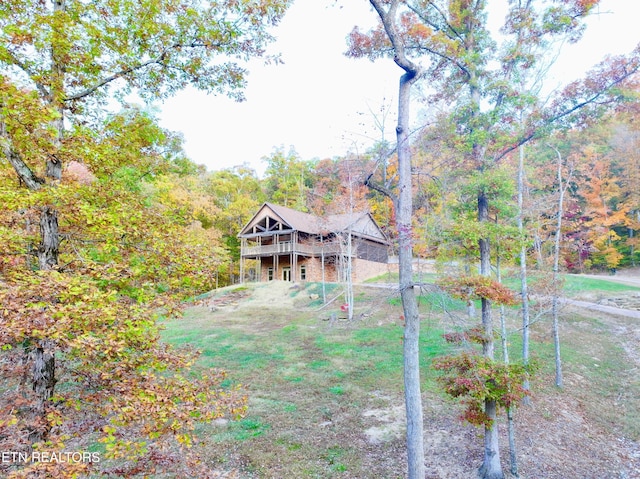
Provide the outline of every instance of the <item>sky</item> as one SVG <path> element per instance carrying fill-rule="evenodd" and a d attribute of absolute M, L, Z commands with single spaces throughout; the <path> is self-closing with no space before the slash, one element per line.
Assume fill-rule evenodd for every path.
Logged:
<path fill-rule="evenodd" d="M 343 155 L 350 151 L 362 153 L 383 135 L 393 142 L 398 83 L 401 70 L 388 58 L 374 62 L 364 59 L 350 59 L 345 57 L 347 35 L 356 24 L 365 30 L 376 22 L 376 16 L 366 0 L 345 0 L 337 4 L 332 0 L 296 0 L 273 33 L 278 38 L 269 51 L 281 53 L 284 64 L 264 66 L 261 60 L 250 61 L 249 66 L 248 86 L 245 91 L 246 101 L 240 103 L 222 96 L 207 95 L 189 88 L 160 105 L 160 122 L 163 127 L 184 134 L 186 154 L 196 163 L 205 165 L 210 171 L 246 164 L 262 175 L 266 166 L 263 158 L 271 155 L 275 148 L 294 149 L 302 160 L 331 158 Z M 578 45 L 565 45 L 549 76 L 548 84 L 555 86 L 577 78 L 608 54 L 629 53 L 640 41 L 640 32 L 636 26 L 640 15 L 640 0 L 603 0 L 599 8 L 600 14 L 591 17 L 585 35 Z M 501 21 L 500 4 L 507 0 L 490 0 L 490 20 Z"/>

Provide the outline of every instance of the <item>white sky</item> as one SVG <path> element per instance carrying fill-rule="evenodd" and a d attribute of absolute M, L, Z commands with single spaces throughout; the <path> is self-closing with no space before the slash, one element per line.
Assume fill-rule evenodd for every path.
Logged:
<path fill-rule="evenodd" d="M 382 59 L 374 63 L 364 59 L 348 59 L 343 54 L 346 49 L 346 37 L 356 23 L 364 30 L 375 22 L 376 17 L 367 0 L 345 0 L 338 7 L 333 0 L 297 0 L 274 32 L 278 40 L 271 50 L 281 52 L 285 64 L 264 66 L 261 61 L 251 62 L 246 102 L 239 103 L 221 96 L 208 95 L 189 89 L 166 101 L 161 107 L 161 126 L 184 134 L 187 155 L 196 163 L 206 165 L 210 171 L 247 163 L 261 175 L 266 165 L 262 158 L 270 155 L 275 147 L 294 148 L 303 160 L 335 157 L 357 149 L 361 152 L 381 137 L 381 132 L 374 124 L 375 119 L 382 119 L 381 108 L 391 112 L 385 123 L 386 138 L 393 140 L 398 79 L 402 71 L 389 59 Z M 601 15 L 593 16 L 583 39 L 578 45 L 565 47 L 554 68 L 552 83 L 576 79 L 587 69 L 609 54 L 629 53 L 640 41 L 640 31 L 637 26 L 640 15 L 640 0 L 602 0 L 600 8 Z M 507 0 L 492 0 L 495 9 Z"/>

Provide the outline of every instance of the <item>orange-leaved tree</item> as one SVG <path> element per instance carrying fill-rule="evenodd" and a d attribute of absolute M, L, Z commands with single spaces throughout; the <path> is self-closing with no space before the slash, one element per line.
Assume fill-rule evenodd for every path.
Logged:
<path fill-rule="evenodd" d="M 172 315 L 179 300 L 210 287 L 220 254 L 208 231 L 181 220 L 151 194 L 154 180 L 171 169 L 178 171 L 191 168 L 178 151 L 176 140 L 140 113 L 107 118 L 105 104 L 133 92 L 145 99 L 161 99 L 189 85 L 241 99 L 246 72 L 239 62 L 262 54 L 271 37 L 267 29 L 279 21 L 289 1 L 233 1 L 155 0 L 135 1 L 20 0 L 0 3 L 0 122 L 2 273 L 2 366 L 5 372 L 2 401 L 3 450 L 20 451 L 37 448 L 57 451 L 86 439 L 102 440 L 116 462 L 117 474 L 128 476 L 153 470 L 152 463 L 185 467 L 198 462 L 167 460 L 163 437 L 188 443 L 192 421 L 241 412 L 245 401 L 236 392 L 220 390 L 218 375 L 193 381 L 184 371 L 193 361 L 192 355 L 173 352 L 159 342 L 156 321 L 159 314 Z M 89 464 L 72 462 L 17 463 L 1 464 L 13 475 L 38 474 L 37 469 L 43 477 L 71 476 Z"/>
<path fill-rule="evenodd" d="M 127 142 L 143 125 L 151 136 L 154 129 L 147 121 L 116 122 L 117 132 L 106 125 L 100 136 L 88 137 L 65 150 L 72 157 L 82 154 L 88 162 L 69 161 L 62 178 L 55 188 L 42 188 L 35 192 L 20 187 L 11 168 L 3 166 L 0 196 L 4 209 L 0 216 L 2 244 L 0 315 L 4 381 L 0 401 L 3 450 L 57 452 L 102 442 L 109 457 L 117 459 L 116 465 L 103 459 L 100 463 L 74 462 L 4 463 L 7 474 L 62 474 L 64 478 L 91 468 L 116 467 L 125 476 L 155 468 L 152 463 L 164 463 L 180 468 L 188 464 L 169 459 L 177 452 L 168 447 L 171 443 L 190 445 L 195 422 L 229 414 L 240 415 L 247 404 L 241 391 L 220 387 L 225 373 L 216 371 L 195 379 L 189 371 L 198 355 L 193 351 L 177 351 L 160 342 L 158 318 L 178 315 L 183 300 L 214 286 L 214 273 L 226 256 L 212 234 L 187 215 L 176 217 L 175 210 L 157 199 L 163 194 L 161 186 L 176 164 L 158 152 L 164 133 L 157 126 L 144 149 L 139 142 Z M 40 269 L 34 251 L 41 240 L 39 204 L 53 205 L 61 213 L 58 226 L 61 243 L 54 268 Z"/>

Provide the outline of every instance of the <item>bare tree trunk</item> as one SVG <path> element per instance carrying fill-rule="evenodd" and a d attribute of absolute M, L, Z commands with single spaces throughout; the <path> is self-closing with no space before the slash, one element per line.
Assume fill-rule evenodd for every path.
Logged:
<path fill-rule="evenodd" d="M 485 413 L 492 423 L 485 426 L 484 445 L 484 455 L 483 462 L 479 470 L 479 476 L 483 479 L 503 479 L 503 475 L 500 460 L 499 442 L 497 424 L 497 405 L 495 400 L 485 400 Z M 494 359 L 494 351 L 493 328 L 491 305 L 491 301 L 486 298 L 481 298 L 481 314 L 484 331 L 483 354 L 486 358 Z M 480 275 L 491 276 L 490 261 L 490 242 L 488 238 L 482 238 L 478 241 L 480 254 Z M 489 218 L 488 200 L 484 191 L 480 191 L 478 195 L 478 221 L 484 224 Z"/>
<path fill-rule="evenodd" d="M 403 42 L 397 31 L 396 22 L 397 8 L 401 0 L 369 0 L 378 14 L 395 52 L 394 61 L 405 73 L 401 76 L 399 84 L 398 117 L 396 130 L 397 140 L 398 172 L 399 177 L 397 201 L 394 201 L 396 208 L 396 226 L 398 234 L 399 260 L 399 286 L 405 319 L 404 340 L 403 344 L 405 403 L 407 422 L 407 431 L 406 435 L 408 462 L 408 479 L 425 479 L 425 469 L 423 417 L 420 381 L 419 347 L 420 321 L 412 274 L 412 247 L 413 237 L 412 216 L 413 212 L 412 193 L 411 154 L 409 140 L 410 93 L 413 84 L 422 75 L 422 70 L 406 56 Z"/>
<path fill-rule="evenodd" d="M 340 280 L 344 282 L 344 293 L 345 303 L 347 307 L 347 319 L 350 323 L 353 319 L 354 296 L 353 291 L 353 252 L 352 233 L 351 226 L 349 226 L 346 232 L 342 231 L 336 233 L 337 240 L 338 238 L 341 257 L 341 276 Z"/>
<path fill-rule="evenodd" d="M 527 260 L 527 255 L 526 246 L 523 241 L 519 253 L 520 265 L 521 301 L 522 309 L 522 356 L 524 365 L 528 365 L 530 356 L 529 347 L 530 330 L 529 332 L 530 320 L 528 293 Z M 519 162 L 517 188 L 518 190 L 518 210 L 517 223 L 520 237 L 524 239 L 523 212 L 524 188 L 524 146 L 520 144 L 519 151 Z M 523 401 L 524 405 L 530 405 L 530 395 L 525 395 Z M 530 388 L 529 380 L 525 379 L 523 386 L 527 392 Z"/>
<path fill-rule="evenodd" d="M 413 79 L 412 75 L 405 73 L 400 80 L 399 113 L 397 132 L 399 173 L 400 178 L 398 204 L 396 213 L 399 247 L 399 285 L 405 319 L 404 344 L 404 380 L 407 423 L 408 477 L 412 479 L 424 479 L 425 473 L 423 426 L 423 414 L 420 381 L 419 349 L 420 321 L 412 274 L 412 244 L 413 240 L 412 217 L 412 185 L 408 127 L 410 90 Z"/>
<path fill-rule="evenodd" d="M 326 289 L 325 268 L 325 259 L 324 246 L 324 242 L 321 238 L 322 244 L 321 262 L 322 284 L 322 292 L 323 304 L 326 304 L 327 300 L 326 295 Z"/>
<path fill-rule="evenodd" d="M 562 388 L 563 386 L 563 381 L 562 366 L 558 319 L 559 313 L 559 295 L 557 291 L 556 281 L 554 279 L 554 291 L 552 301 L 552 327 L 554 343 L 555 365 L 555 386 Z"/>
<path fill-rule="evenodd" d="M 36 412 L 45 426 L 36 434 L 31 435 L 31 442 L 38 442 L 46 439 L 50 429 L 47 418 L 47 407 L 53 395 L 56 382 L 55 355 L 55 341 L 46 338 L 39 340 L 33 352 L 32 387 L 37 397 Z M 47 205 L 41 208 L 40 224 L 41 242 L 37 250 L 38 261 L 40 270 L 49 270 L 55 268 L 58 264 L 60 238 L 58 220 L 58 212 L 51 206 Z M 51 88 L 49 101 L 59 114 L 53 123 L 57 134 L 55 143 L 56 151 L 60 149 L 64 135 L 64 106 L 62 102 L 63 93 L 65 89 L 65 65 L 54 46 L 51 50 Z M 62 160 L 55 154 L 50 154 L 46 162 L 46 177 L 55 180 L 60 180 L 62 176 Z M 66 0 L 53 0 L 54 13 L 66 11 Z M 54 35 L 66 35 L 66 32 L 55 30 Z"/>
<path fill-rule="evenodd" d="M 353 319 L 354 300 L 353 285 L 353 248 L 352 225 L 351 222 L 348 227 L 347 234 L 346 256 L 347 262 L 346 291 L 346 296 L 348 308 L 348 320 L 350 323 Z M 349 199 L 348 212 L 351 217 L 353 217 L 354 198 L 353 197 L 353 186 L 351 174 L 351 164 L 348 162 Z"/>
<path fill-rule="evenodd" d="M 54 47 L 51 48 L 51 77 L 52 85 L 50 93 L 50 101 L 52 105 L 59 113 L 58 117 L 54 120 L 53 125 L 57 133 L 56 144 L 59 149 L 64 135 L 64 108 L 58 95 L 62 95 L 65 90 L 65 64 Z M 47 158 L 46 165 L 46 176 L 54 180 L 60 180 L 62 176 L 62 162 L 60 158 L 53 153 Z M 66 9 L 66 0 L 54 0 L 53 3 L 54 14 L 58 12 L 64 12 Z M 65 35 L 65 33 L 54 29 L 54 36 Z"/>
<path fill-rule="evenodd" d="M 510 464 L 510 470 L 511 474 L 515 477 L 519 477 L 518 465 L 517 458 L 517 452 L 515 440 L 515 423 L 513 413 L 513 407 L 509 406 L 507 409 L 508 439 L 509 444 Z"/>
<path fill-rule="evenodd" d="M 33 190 L 39 189 L 44 181 L 36 176 L 28 166 L 24 162 L 18 153 L 9 146 L 4 147 L 5 156 L 13 167 L 19 179 L 28 189 Z M 2 138 L 1 134 L 0 138 Z"/>
<path fill-rule="evenodd" d="M 513 414 L 513 406 L 509 406 L 506 411 L 507 415 L 507 428 L 509 448 L 510 468 L 510 472 L 514 477 L 518 477 L 518 472 L 517 455 L 515 439 L 515 426 Z M 505 306 L 500 304 L 501 344 L 502 342 L 503 360 L 505 364 L 509 364 L 510 359 L 509 358 L 508 343 L 506 319 Z M 496 259 L 497 281 L 501 283 L 502 282 L 501 273 L 501 256 L 499 252 Z"/>
<path fill-rule="evenodd" d="M 55 344 L 52 340 L 43 339 L 38 342 L 35 348 L 31 351 L 30 358 L 32 362 L 32 389 L 36 396 L 36 405 L 31 409 L 32 419 L 32 428 L 29 433 L 29 440 L 33 444 L 46 440 L 51 427 L 47 418 L 48 408 L 53 394 L 56 381 L 55 376 Z"/>
<path fill-rule="evenodd" d="M 543 270 L 544 262 L 542 251 L 542 241 L 538 232 L 536 232 L 534 239 L 534 246 L 536 257 L 536 268 L 539 270 Z"/>
<path fill-rule="evenodd" d="M 41 237 L 41 242 L 37 251 L 39 267 L 42 270 L 48 270 L 54 268 L 58 263 L 58 259 L 60 240 L 57 211 L 50 206 L 41 207 L 40 227 Z"/>
<path fill-rule="evenodd" d="M 553 284 L 552 311 L 552 328 L 554 341 L 555 361 L 555 385 L 558 387 L 563 387 L 563 381 L 561 352 L 559 332 L 559 266 L 561 234 L 563 211 L 563 204 L 566 187 L 562 175 L 562 157 L 558 149 L 551 146 L 555 151 L 557 156 L 557 177 L 559 188 L 558 208 L 554 246 L 554 251 L 553 274 L 552 280 Z"/>
<path fill-rule="evenodd" d="M 327 300 L 326 295 L 326 290 L 325 269 L 325 260 L 324 249 L 324 245 L 323 243 L 322 250 L 321 261 L 322 283 L 322 292 L 323 304 L 326 304 Z"/>
<path fill-rule="evenodd" d="M 637 266 L 635 259 L 635 251 L 633 243 L 631 243 L 629 256 L 631 259 L 631 263 L 633 267 Z M 635 231 L 632 227 L 628 227 L 628 232 L 629 238 L 631 241 L 634 237 Z"/>
<path fill-rule="evenodd" d="M 467 314 L 468 318 L 471 320 L 475 319 L 476 315 L 476 307 L 473 299 L 468 299 L 466 304 Z M 464 271 L 466 275 L 471 275 L 471 262 L 469 254 L 465 255 Z"/>
<path fill-rule="evenodd" d="M 0 114 L 0 145 L 2 145 L 2 152 L 14 169 L 20 182 L 24 184 L 28 189 L 34 191 L 39 189 L 44 182 L 44 180 L 36 176 L 33 172 L 23 160 L 20 154 L 12 147 L 11 139 L 7 130 L 7 127 L 2 116 Z M 2 103 L 0 103 L 0 109 L 3 107 Z"/>
<path fill-rule="evenodd" d="M 53 395 L 56 382 L 55 353 L 55 341 L 48 339 L 42 339 L 37 341 L 35 348 L 31 351 L 32 369 L 32 389 L 36 396 L 36 402 L 33 412 L 34 427 L 28 437 L 33 444 L 47 439 L 50 428 L 48 420 L 46 419 L 49 401 Z M 60 239 L 58 228 L 57 212 L 51 206 L 46 206 L 41 209 L 40 225 L 41 241 L 37 251 L 38 261 L 40 270 L 50 270 L 58 264 L 58 259 Z"/>

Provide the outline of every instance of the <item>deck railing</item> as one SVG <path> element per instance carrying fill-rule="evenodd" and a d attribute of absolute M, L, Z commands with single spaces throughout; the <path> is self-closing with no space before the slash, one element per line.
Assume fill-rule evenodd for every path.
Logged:
<path fill-rule="evenodd" d="M 319 256 L 323 254 L 328 255 L 333 255 L 340 252 L 340 245 L 333 243 L 327 243 L 323 245 L 311 245 L 302 243 L 284 242 L 280 242 L 275 244 L 255 246 L 243 246 L 242 251 L 242 256 L 264 256 L 276 254 L 286 254 L 291 253 L 304 254 L 314 256 Z"/>

